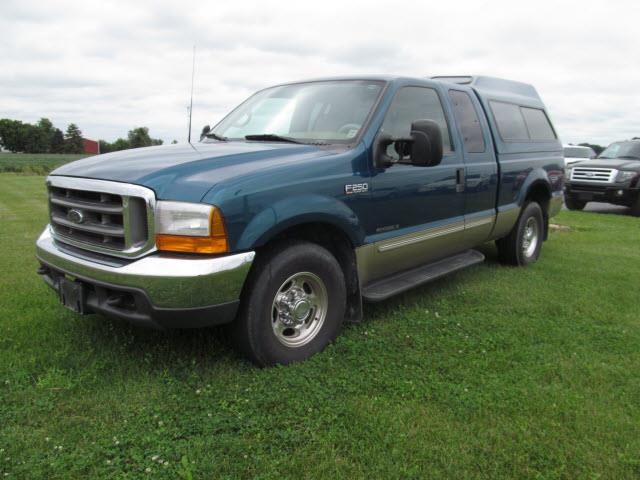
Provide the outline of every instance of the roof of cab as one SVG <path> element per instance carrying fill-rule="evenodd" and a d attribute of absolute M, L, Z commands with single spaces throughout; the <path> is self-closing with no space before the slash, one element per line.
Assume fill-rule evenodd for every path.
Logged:
<path fill-rule="evenodd" d="M 477 92 L 479 96 L 489 99 L 501 100 L 531 106 L 536 106 L 544 109 L 544 105 L 537 91 L 532 85 L 525 83 L 511 80 L 488 76 L 461 75 L 459 76 L 435 76 L 431 79 L 447 83 L 470 86 Z"/>
<path fill-rule="evenodd" d="M 489 76 L 475 75 L 442 76 L 424 77 L 412 77 L 392 75 L 352 75 L 348 76 L 324 77 L 283 83 L 277 86 L 311 82 L 338 81 L 350 80 L 355 81 L 375 81 L 390 82 L 406 80 L 420 80 L 429 79 L 444 83 L 462 85 L 473 88 L 483 101 L 498 100 L 528 106 L 545 109 L 544 105 L 536 90 L 532 85 L 516 81 Z"/>

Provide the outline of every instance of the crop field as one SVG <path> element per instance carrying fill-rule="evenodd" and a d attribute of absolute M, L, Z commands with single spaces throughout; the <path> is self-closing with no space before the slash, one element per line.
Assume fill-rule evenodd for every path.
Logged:
<path fill-rule="evenodd" d="M 5 172 L 11 172 L 32 175 L 45 175 L 59 166 L 74 160 L 89 156 L 86 154 L 39 154 L 7 153 L 0 153 L 0 173 Z"/>
<path fill-rule="evenodd" d="M 640 479 L 640 218 L 583 212 L 562 212 L 553 222 L 570 228 L 551 232 L 538 263 L 525 269 L 499 266 L 493 245 L 482 247 L 488 261 L 376 306 L 366 306 L 364 323 L 346 326 L 337 341 L 322 353 L 299 365 L 259 370 L 241 358 L 226 343 L 222 329 L 163 332 L 143 330 L 98 316 L 79 317 L 64 309 L 35 272 L 34 242 L 47 220 L 44 176 L 0 175 L 0 478 L 40 479 L 95 478 L 210 479 L 214 478 L 301 479 L 474 478 L 607 479 Z"/>

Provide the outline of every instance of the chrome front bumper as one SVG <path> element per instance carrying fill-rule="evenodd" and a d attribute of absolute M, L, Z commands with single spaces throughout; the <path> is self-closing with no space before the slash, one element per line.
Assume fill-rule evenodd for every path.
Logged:
<path fill-rule="evenodd" d="M 48 226 L 36 242 L 37 257 L 43 267 L 40 272 L 51 287 L 58 291 L 57 280 L 60 276 L 87 284 L 91 292 L 97 292 L 94 299 L 89 302 L 90 310 L 128 319 L 134 321 L 139 317 L 140 323 L 157 323 L 161 326 L 188 327 L 224 323 L 233 319 L 243 285 L 256 253 L 248 252 L 218 257 L 195 257 L 157 253 L 132 261 L 102 257 L 68 248 L 54 240 Z M 129 293 L 140 300 L 141 306 L 128 311 L 120 311 L 112 307 L 119 292 Z M 229 312 L 233 312 L 232 318 L 217 318 L 208 323 L 204 317 L 226 305 L 224 316 L 229 317 Z M 199 318 L 195 322 L 190 316 Z"/>

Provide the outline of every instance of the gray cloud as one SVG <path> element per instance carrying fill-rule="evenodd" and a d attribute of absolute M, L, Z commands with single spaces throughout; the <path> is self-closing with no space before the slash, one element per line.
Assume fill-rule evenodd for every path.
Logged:
<path fill-rule="evenodd" d="M 197 44 L 194 122 L 196 132 L 204 123 L 213 123 L 258 88 L 286 81 L 320 76 L 378 73 L 418 76 L 474 73 L 500 76 L 533 83 L 545 100 L 564 142 L 589 141 L 603 143 L 640 134 L 640 96 L 636 92 L 640 74 L 636 61 L 640 38 L 635 33 L 640 4 L 630 0 L 613 2 L 541 1 L 531 4 L 503 0 L 491 2 L 442 2 L 398 1 L 394 5 L 330 0 L 312 6 L 304 2 L 246 1 L 233 3 L 150 1 L 137 2 L 4 0 L 0 6 L 0 115 L 32 122 L 45 115 L 63 129 L 70 122 L 78 123 L 87 137 L 113 139 L 137 125 L 147 125 L 155 137 L 185 140 L 192 45 Z"/>

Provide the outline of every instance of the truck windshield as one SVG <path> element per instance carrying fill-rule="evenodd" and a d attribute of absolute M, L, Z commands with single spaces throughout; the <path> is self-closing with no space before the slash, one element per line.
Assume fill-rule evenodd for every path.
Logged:
<path fill-rule="evenodd" d="M 607 147 L 598 157 L 601 159 L 636 159 L 640 160 L 640 142 L 636 141 L 629 141 L 627 142 L 616 142 Z"/>
<path fill-rule="evenodd" d="M 261 91 L 252 96 L 222 120 L 212 131 L 215 136 L 232 140 L 245 140 L 248 135 L 250 141 L 294 141 L 298 143 L 333 144 L 344 144 L 353 143 L 363 128 L 382 91 L 385 82 L 357 80 L 345 80 L 343 81 L 321 81 L 278 86 Z"/>

